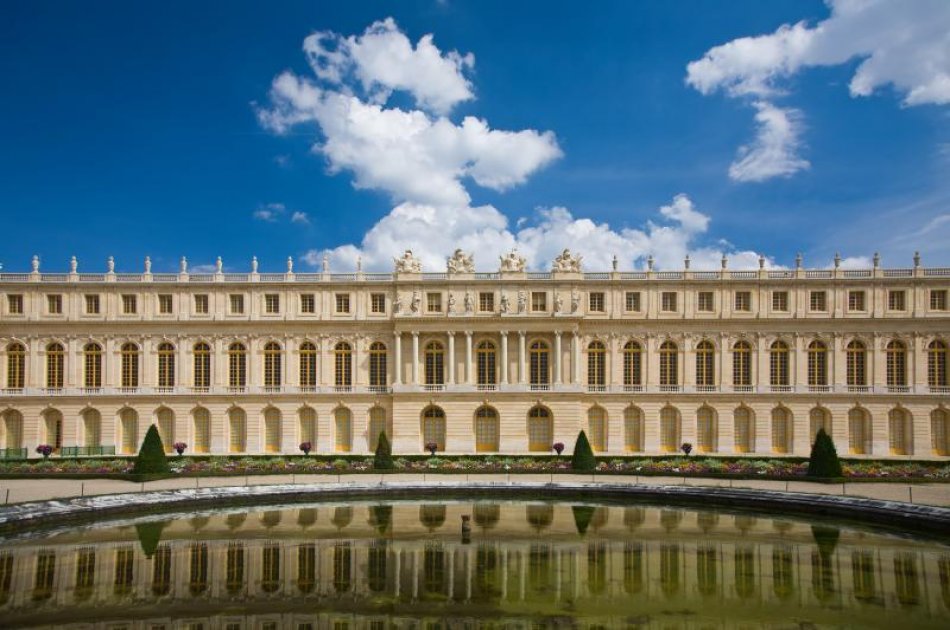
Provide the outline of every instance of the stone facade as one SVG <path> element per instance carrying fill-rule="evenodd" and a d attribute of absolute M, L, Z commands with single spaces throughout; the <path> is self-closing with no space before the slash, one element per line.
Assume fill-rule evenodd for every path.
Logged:
<path fill-rule="evenodd" d="M 950 269 L 925 268 L 846 270 L 842 268 L 734 271 L 685 271 L 582 272 L 579 257 L 564 251 L 549 272 L 526 272 L 516 251 L 501 259 L 498 273 L 474 273 L 472 257 L 456 251 L 445 273 L 424 273 L 410 252 L 395 260 L 395 273 L 299 273 L 258 273 L 224 273 L 220 259 L 214 273 L 190 273 L 184 260 L 179 273 L 116 274 L 111 260 L 106 274 L 80 274 L 74 259 L 68 273 L 21 273 L 0 273 L 0 452 L 11 458 L 44 442 L 69 453 L 134 452 L 150 423 L 157 423 L 166 443 L 186 442 L 190 453 L 297 453 L 300 442 L 311 442 L 315 453 L 370 453 L 380 431 L 387 431 L 396 453 L 420 454 L 429 441 L 446 453 L 550 453 L 552 442 L 564 442 L 569 453 L 579 430 L 586 429 L 597 451 L 609 455 L 670 453 L 689 441 L 699 453 L 805 455 L 819 425 L 830 431 L 842 455 L 927 458 L 947 456 L 950 419 L 947 350 L 950 339 Z"/>

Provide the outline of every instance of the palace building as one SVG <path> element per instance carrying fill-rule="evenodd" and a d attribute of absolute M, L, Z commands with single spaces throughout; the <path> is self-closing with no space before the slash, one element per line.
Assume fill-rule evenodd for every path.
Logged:
<path fill-rule="evenodd" d="M 396 454 L 420 454 L 430 442 L 446 454 L 545 454 L 559 441 L 570 451 L 581 428 L 586 431 L 596 452 L 607 455 L 669 453 L 687 441 L 700 453 L 804 456 L 820 426 L 831 434 L 842 456 L 932 458 L 950 456 L 950 387 L 948 369 L 950 268 L 923 268 L 917 256 L 912 268 L 882 269 L 876 256 L 872 269 L 804 269 L 799 256 L 794 269 L 729 270 L 695 271 L 655 271 L 651 260 L 646 271 L 582 272 L 579 257 L 563 252 L 548 272 L 529 272 L 516 252 L 501 258 L 498 272 L 475 273 L 471 257 L 457 250 L 443 273 L 425 273 L 410 251 L 395 261 L 394 273 L 330 273 L 295 273 L 290 259 L 285 273 L 258 273 L 256 259 L 249 273 L 224 273 L 220 258 L 213 272 L 191 273 L 184 258 L 179 273 L 153 273 L 147 259 L 144 273 L 116 273 L 110 258 L 106 273 L 79 273 L 75 257 L 67 273 L 41 273 L 35 257 L 31 273 L 0 273 L 0 457 L 30 457 L 41 443 L 64 455 L 134 454 L 150 424 L 156 424 L 167 448 L 181 440 L 192 454 L 298 453 L 300 443 L 311 442 L 314 454 L 370 453 L 385 430 Z"/>

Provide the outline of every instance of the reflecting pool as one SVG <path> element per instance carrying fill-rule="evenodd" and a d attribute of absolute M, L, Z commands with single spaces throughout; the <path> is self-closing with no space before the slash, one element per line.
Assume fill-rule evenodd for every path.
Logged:
<path fill-rule="evenodd" d="M 747 513 L 648 506 L 453 501 L 316 504 L 201 512 L 115 521 L 0 542 L 0 627 L 196 630 L 515 628 L 740 628 L 828 626 L 902 628 L 950 628 L 950 548 L 940 543 L 845 525 Z"/>

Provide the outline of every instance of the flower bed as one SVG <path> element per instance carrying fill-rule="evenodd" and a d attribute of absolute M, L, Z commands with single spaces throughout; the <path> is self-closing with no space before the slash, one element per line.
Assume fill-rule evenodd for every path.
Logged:
<path fill-rule="evenodd" d="M 804 479 L 808 460 L 798 459 L 674 457 L 641 457 L 599 458 L 596 472 L 603 474 L 751 477 Z M 364 456 L 312 456 L 308 456 L 170 457 L 168 461 L 173 475 L 192 476 L 198 475 L 225 476 L 230 475 L 344 473 L 369 472 L 373 470 L 373 458 Z M 489 456 L 403 456 L 393 458 L 394 472 L 439 473 L 571 473 L 569 458 L 548 456 L 533 457 Z M 29 475 L 55 476 L 59 475 L 110 476 L 131 474 L 134 459 L 127 458 L 52 458 L 40 460 L 0 462 L 0 475 L 18 476 Z M 950 481 L 950 463 L 871 460 L 842 460 L 844 478 L 883 480 L 888 479 Z"/>

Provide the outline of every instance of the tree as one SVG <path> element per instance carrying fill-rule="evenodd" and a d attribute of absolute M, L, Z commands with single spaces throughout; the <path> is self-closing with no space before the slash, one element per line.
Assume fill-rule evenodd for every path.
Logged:
<path fill-rule="evenodd" d="M 829 478 L 839 478 L 843 476 L 842 468 L 833 442 L 830 436 L 821 428 L 817 433 L 816 438 L 811 451 L 807 473 L 808 477 Z"/>
<path fill-rule="evenodd" d="M 146 475 L 165 474 L 169 473 L 169 468 L 163 444 L 157 428 L 153 423 L 147 431 L 133 468 L 132 473 L 136 475 Z"/>
<path fill-rule="evenodd" d="M 573 452 L 571 466 L 574 471 L 592 471 L 596 469 L 597 463 L 585 432 L 582 430 L 579 434 Z"/>
<path fill-rule="evenodd" d="M 374 456 L 373 468 L 377 470 L 390 470 L 394 468 L 392 456 L 391 446 L 385 432 L 380 433 Z"/>

